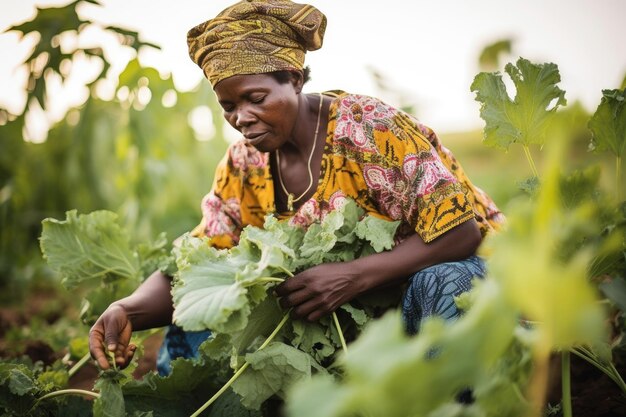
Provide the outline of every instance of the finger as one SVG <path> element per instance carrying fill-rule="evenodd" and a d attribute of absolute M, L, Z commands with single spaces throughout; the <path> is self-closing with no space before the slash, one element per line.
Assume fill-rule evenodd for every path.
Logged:
<path fill-rule="evenodd" d="M 312 296 L 309 291 L 303 289 L 288 294 L 278 300 L 282 308 L 286 309 L 298 306 L 312 298 Z"/>
<path fill-rule="evenodd" d="M 275 292 L 277 296 L 282 297 L 305 287 L 305 284 L 303 280 L 298 278 L 298 276 L 290 278 L 280 284 L 275 288 Z"/>
<path fill-rule="evenodd" d="M 89 339 L 89 347 L 91 356 L 95 361 L 97 366 L 105 370 L 110 367 L 106 353 L 103 347 L 103 342 L 104 338 L 102 330 L 100 326 L 96 323 L 90 332 Z"/>
<path fill-rule="evenodd" d="M 309 321 L 314 321 L 321 317 L 325 314 L 322 307 L 323 307 L 322 303 L 316 299 L 312 299 L 292 309 L 292 316 L 298 319 L 303 319 Z"/>
<path fill-rule="evenodd" d="M 133 357 L 136 350 L 136 345 L 132 344 L 129 344 L 126 349 L 124 353 L 124 357 L 117 357 L 116 360 L 116 364 L 122 369 L 126 368 L 130 363 L 131 362 Z"/>
<path fill-rule="evenodd" d="M 110 317 L 110 315 L 104 317 L 103 323 L 104 329 L 104 342 L 108 351 L 113 352 L 117 351 L 119 340 L 119 336 L 122 330 L 120 324 L 120 320 L 116 317 Z"/>
<path fill-rule="evenodd" d="M 134 345 L 130 344 L 130 339 L 132 335 L 132 329 L 130 323 L 126 322 L 125 326 L 121 329 L 118 335 L 118 342 L 116 347 L 114 351 L 115 360 L 117 365 L 123 365 L 127 364 L 127 360 L 128 352 L 129 348 Z"/>

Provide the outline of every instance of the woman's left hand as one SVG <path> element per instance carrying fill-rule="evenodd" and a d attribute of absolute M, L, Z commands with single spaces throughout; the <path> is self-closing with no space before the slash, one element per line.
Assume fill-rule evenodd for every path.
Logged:
<path fill-rule="evenodd" d="M 343 304 L 348 302 L 359 294 L 359 278 L 349 263 L 329 263 L 313 267 L 290 278 L 276 288 L 276 293 L 280 298 L 280 305 L 286 309 L 292 308 L 292 315 L 297 318 L 314 321 L 334 311 Z"/>

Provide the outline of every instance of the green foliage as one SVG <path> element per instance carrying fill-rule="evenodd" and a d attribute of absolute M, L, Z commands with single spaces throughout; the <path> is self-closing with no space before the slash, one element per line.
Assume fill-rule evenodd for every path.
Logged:
<path fill-rule="evenodd" d="M 478 59 L 480 68 L 484 71 L 495 70 L 500 67 L 500 60 L 502 55 L 511 54 L 512 40 L 510 39 L 503 39 L 495 42 L 484 47 L 480 54 Z"/>
<path fill-rule="evenodd" d="M 93 0 L 77 0 L 61 7 L 37 8 L 37 13 L 35 19 L 8 28 L 6 32 L 13 31 L 20 32 L 22 38 L 32 34 L 37 34 L 39 39 L 31 53 L 25 60 L 22 66 L 28 70 L 27 90 L 30 98 L 34 98 L 42 109 L 46 109 L 47 104 L 46 100 L 47 92 L 46 83 L 52 75 L 58 75 L 63 82 L 69 75 L 70 71 L 62 67 L 67 64 L 72 65 L 77 57 L 87 56 L 95 58 L 102 63 L 102 69 L 93 82 L 105 77 L 110 65 L 106 59 L 101 48 L 83 48 L 76 46 L 68 49 L 66 45 L 61 45 L 60 36 L 70 33 L 75 37 L 88 27 L 99 26 L 91 21 L 82 19 L 77 13 L 77 9 L 81 4 L 88 3 L 100 6 L 100 2 Z M 146 46 L 158 48 L 157 45 L 141 41 L 137 32 L 131 31 L 117 27 L 109 26 L 101 29 L 117 35 L 122 45 L 129 46 L 136 50 Z M 27 105 L 31 105 L 30 100 Z"/>
<path fill-rule="evenodd" d="M 39 399 L 43 394 L 66 387 L 68 379 L 68 372 L 56 366 L 46 368 L 40 363 L 9 361 L 2 360 L 0 364 L 0 412 L 3 416 L 12 417 L 24 416 L 31 417 L 41 417 L 49 415 L 67 415 L 86 416 L 86 414 L 79 412 L 80 408 L 90 407 L 89 403 L 84 399 L 77 397 L 70 399 L 66 397 L 60 398 L 55 401 L 40 401 Z"/>
<path fill-rule="evenodd" d="M 180 358 L 173 361 L 170 375 L 163 377 L 153 374 L 146 375 L 141 381 L 137 380 L 129 381 L 122 386 L 127 413 L 134 412 L 152 412 L 155 417 L 174 417 L 191 415 L 205 400 L 222 386 L 228 377 L 228 363 L 224 361 L 224 345 L 213 346 L 217 340 L 213 339 L 201 346 L 201 354 L 199 358 L 194 360 Z M 227 390 L 213 405 L 209 411 L 203 415 L 215 417 L 261 417 L 261 412 L 249 410 L 242 406 L 240 397 L 231 390 Z"/>
<path fill-rule="evenodd" d="M 94 388 L 100 392 L 100 397 L 94 401 L 93 408 L 94 417 L 125 417 L 126 413 L 124 400 L 120 381 L 121 377 L 116 370 L 110 370 L 102 373 L 96 383 Z"/>
<path fill-rule="evenodd" d="M 44 220 L 41 241 L 42 252 L 50 267 L 62 277 L 62 284 L 68 289 L 73 289 L 82 282 L 88 280 L 102 280 L 104 284 L 126 279 L 140 281 L 140 269 L 137 257 L 131 250 L 128 235 L 118 226 L 116 214 L 108 211 L 99 211 L 93 212 L 88 215 L 77 215 L 76 209 L 66 213 L 66 219 L 62 221 L 51 219 Z"/>
<path fill-rule="evenodd" d="M 599 187 L 599 168 L 590 166 L 568 175 L 562 173 L 568 132 L 560 131 L 544 144 L 547 154 L 544 175 L 540 180 L 537 175 L 526 182 L 529 196 L 512 201 L 506 230 L 489 238 L 483 250 L 489 254 L 488 277 L 469 294 L 464 295 L 458 302 L 469 311 L 448 328 L 435 319 L 426 322 L 416 337 L 410 338 L 404 334 L 399 318 L 391 316 L 372 322 L 341 360 L 342 377 L 321 376 L 295 386 L 287 400 L 288 414 L 294 416 L 452 416 L 465 415 L 498 416 L 538 415 L 544 404 L 549 353 L 559 349 L 576 349 L 622 387 L 623 381 L 612 364 L 605 324 L 607 311 L 598 301 L 600 293 L 594 284 L 598 265 L 616 277 L 600 286 L 611 293 L 616 305 L 622 305 L 624 268 L 606 259 L 624 259 L 626 243 L 621 212 Z M 537 95 L 528 93 L 528 87 L 518 83 L 523 80 L 541 78 L 534 88 L 546 80 L 558 81 L 558 73 L 553 65 L 536 65 L 520 60 L 514 76 L 512 66 L 506 66 L 517 87 L 521 103 L 537 103 L 534 109 L 511 106 L 499 77 L 480 74 L 472 85 L 479 90 L 479 100 L 484 100 L 482 115 L 487 121 L 486 137 L 504 149 L 517 140 L 525 147 L 544 134 L 546 121 L 554 110 L 545 110 L 552 99 L 560 105 L 564 94 L 554 86 L 543 85 Z M 456 396 L 464 387 L 471 387 L 476 401 L 467 407 L 457 403 Z M 523 316 L 529 329 L 515 327 L 514 317 Z M 540 120 L 523 115 L 541 110 Z M 606 347 L 599 350 L 581 348 L 586 345 Z M 502 130 L 498 124 L 504 120 L 507 124 Z M 527 137 L 521 132 L 535 132 Z"/>
<path fill-rule="evenodd" d="M 349 353 L 342 358 L 343 380 L 336 381 L 327 376 L 314 377 L 311 381 L 297 385 L 290 393 L 287 405 L 288 415 L 301 417 L 314 416 L 387 416 L 456 416 L 464 407 L 455 401 L 459 393 L 468 387 L 473 387 L 477 402 L 471 407 L 478 416 L 487 409 L 498 411 L 491 415 L 506 416 L 520 415 L 527 405 L 513 389 L 506 390 L 515 376 L 522 385 L 528 376 L 528 361 L 524 362 L 517 353 L 508 364 L 499 358 L 507 351 L 514 352 L 513 332 L 515 317 L 502 296 L 497 281 L 487 281 L 478 285 L 476 301 L 463 318 L 448 327 L 440 320 L 426 321 L 417 338 L 407 336 L 398 313 L 390 313 L 381 319 L 370 323 L 358 340 L 351 345 Z M 524 367 L 522 373 L 516 366 Z M 489 322 L 488 326 L 479 324 Z"/>
<path fill-rule="evenodd" d="M 67 211 L 65 220 L 47 219 L 43 221 L 43 229 L 40 241 L 43 255 L 51 269 L 59 274 L 66 289 L 71 290 L 78 288 L 89 290 L 83 302 L 80 318 L 85 322 L 91 324 L 112 302 L 129 294 L 136 288 L 146 275 L 146 271 L 154 272 L 153 266 L 166 271 L 174 260 L 167 255 L 165 248 L 166 242 L 162 235 L 154 245 L 145 243 L 132 248 L 128 234 L 119 225 L 116 213 L 102 210 L 79 216 L 75 210 Z"/>
<path fill-rule="evenodd" d="M 310 378 L 312 367 L 323 370 L 309 354 L 284 343 L 276 342 L 269 344 L 265 349 L 246 354 L 245 361 L 251 365 L 233 384 L 233 390 L 240 395 L 242 404 L 250 409 L 260 409 L 263 402 L 274 395 L 284 397 L 286 389 L 296 383 Z"/>
<path fill-rule="evenodd" d="M 513 143 L 518 143 L 524 146 L 544 143 L 549 123 L 558 106 L 567 104 L 562 90 L 555 85 L 560 81 L 560 76 L 556 65 L 551 63 L 543 64 L 534 64 L 520 57 L 515 66 L 509 63 L 505 66 L 505 71 L 511 78 L 515 86 L 516 92 L 515 98 L 511 100 L 508 94 L 504 83 L 500 74 L 481 73 L 476 76 L 470 88 L 476 93 L 476 100 L 481 103 L 480 115 L 485 120 L 484 141 L 485 145 L 506 149 Z"/>
<path fill-rule="evenodd" d="M 306 230 L 277 221 L 274 217 L 268 216 L 262 229 L 251 226 L 245 228 L 236 247 L 230 250 L 217 250 L 209 246 L 206 239 L 186 237 L 178 249 L 177 262 L 178 267 L 172 292 L 175 308 L 173 321 L 188 330 L 211 329 L 218 332 L 231 333 L 245 328 L 252 309 L 267 297 L 266 286 L 300 271 L 326 262 L 347 261 L 359 256 L 364 247 L 371 247 L 380 251 L 392 245 L 398 222 L 389 222 L 367 216 L 360 220 L 363 214 L 354 201 L 350 200 L 343 207 L 328 214 L 321 222 L 313 224 Z"/>
<path fill-rule="evenodd" d="M 89 85 L 92 95 L 81 107 L 69 110 L 67 117 L 52 127 L 45 142 L 37 144 L 24 141 L 23 135 L 27 128 L 24 115 L 12 117 L 0 108 L 0 231 L 0 285 L 3 294 L 12 294 L 12 301 L 17 302 L 27 286 L 35 280 L 49 277 L 50 273 L 38 262 L 39 252 L 37 239 L 41 232 L 41 221 L 48 217 L 58 218 L 72 208 L 84 213 L 104 209 L 115 211 L 134 241 L 149 240 L 162 231 L 170 240 L 193 228 L 199 221 L 198 201 L 210 188 L 215 167 L 227 145 L 223 137 L 219 107 L 207 81 L 188 93 L 177 91 L 170 75 L 163 77 L 154 69 L 146 68 L 133 58 L 119 77 L 120 99 L 105 101 L 96 98 L 94 84 Z M 79 1 L 59 9 L 40 9 L 35 20 L 15 27 L 25 33 L 44 32 L 39 48 L 48 48 L 45 42 L 58 44 L 58 31 L 78 23 L 75 9 Z M 199 141 L 189 122 L 189 113 L 201 106 L 208 106 L 215 122 L 215 136 L 209 141 Z M 122 45 L 138 48 L 144 45 L 132 32 L 117 28 L 124 33 Z M 174 100 L 177 106 L 163 102 L 164 95 Z M 73 30 L 78 33 L 87 25 L 98 25 L 87 22 Z M 29 90 L 29 103 L 34 101 L 34 93 Z M 61 26 L 48 25 L 54 21 Z M 56 73 L 54 67 L 46 72 Z"/>
<path fill-rule="evenodd" d="M 625 104 L 626 96 L 626 89 L 620 90 L 602 90 L 603 96 L 599 105 L 595 113 L 589 122 L 589 127 L 593 134 L 593 144 L 595 149 L 599 150 L 608 150 L 616 157 L 622 157 L 626 148 L 626 108 Z"/>
<path fill-rule="evenodd" d="M 205 414 L 213 417 L 277 415 L 269 404 L 298 380 L 321 373 L 294 389 L 287 406 L 292 415 L 444 416 L 459 415 L 514 416 L 525 413 L 530 402 L 541 401 L 528 392 L 532 361 L 536 379 L 546 355 L 555 348 L 575 348 L 616 381 L 621 380 L 611 359 L 623 360 L 623 352 L 603 341 L 605 310 L 622 326 L 626 300 L 626 217 L 624 207 L 603 192 L 601 170 L 586 163 L 579 171 L 565 174 L 561 137 L 571 136 L 563 127 L 589 117 L 579 109 L 555 112 L 565 101 L 555 64 L 536 65 L 522 59 L 505 67 L 518 92 L 512 101 L 499 74 L 479 74 L 472 85 L 486 122 L 485 144 L 507 149 L 511 144 L 545 144 L 549 154 L 544 177 L 536 175 L 525 183 L 530 197 L 512 201 L 508 229 L 490 242 L 490 277 L 461 301 L 468 314 L 449 327 L 436 320 L 425 323 L 418 337 L 405 336 L 398 314 L 371 322 L 379 306 L 393 305 L 390 297 L 360 299 L 336 311 L 347 340 L 355 340 L 362 326 L 372 324 L 342 357 L 338 330 L 327 317 L 316 323 L 293 321 L 272 333 L 283 314 L 269 288 L 273 282 L 316 263 L 345 260 L 391 247 L 393 226 L 370 217 L 359 223 L 351 207 L 303 233 L 269 217 L 263 230 L 248 228 L 240 246 L 226 253 L 209 249 L 205 242 L 188 239 L 179 251 L 180 283 L 186 279 L 210 294 L 209 315 L 188 303 L 192 321 L 218 321 L 216 334 L 202 346 L 199 360 L 176 360 L 168 378 L 150 374 L 140 381 L 131 380 L 127 371 L 103 376 L 99 382 L 100 397 L 93 410 L 97 414 L 167 417 L 190 414 L 225 383 L 244 362 L 250 365 L 238 380 L 217 399 Z M 116 210 L 120 225 L 112 213 L 96 212 L 94 217 L 71 215 L 63 222 L 48 220 L 43 227 L 59 241 L 40 241 L 59 255 L 54 267 L 67 275 L 65 282 L 86 292 L 90 321 L 114 299 L 126 294 L 150 271 L 167 267 L 166 234 L 151 242 L 157 231 L 176 237 L 197 223 L 197 202 L 211 184 L 213 168 L 227 146 L 221 134 L 220 110 L 206 82 L 190 93 L 177 92 L 171 79 L 132 60 L 118 79 L 118 99 L 106 102 L 93 97 L 50 131 L 47 143 L 35 144 L 23 142 L 24 116 L 11 117 L 0 109 L 2 150 L 0 154 L 0 274 L 3 286 L 29 280 L 42 218 L 62 216 L 69 209 L 85 212 L 103 209 Z M 0 410 L 7 415 L 90 415 L 92 403 L 76 396 L 41 399 L 44 394 L 65 386 L 69 374 L 57 365 L 46 369 L 38 363 L 0 363 Z M 89 24 L 75 13 L 79 1 L 58 9 L 40 10 L 35 21 L 11 28 L 24 34 L 41 31 L 41 40 L 27 61 L 30 79 L 28 103 L 44 103 L 46 74 L 65 76 L 63 63 L 83 54 L 103 60 L 102 78 L 109 67 L 100 50 L 61 50 L 58 34 L 69 31 L 79 32 Z M 623 87 L 606 91 L 590 126 L 596 146 L 623 157 Z M 190 111 L 208 104 L 217 132 L 211 142 L 198 142 L 188 122 Z M 136 49 L 143 46 L 135 32 L 120 28 L 104 28 L 119 34 L 120 43 Z M 475 404 L 463 407 L 454 399 L 465 387 L 472 387 Z M 532 322 L 530 330 L 514 325 L 519 314 Z M 164 106 L 164 96 L 176 96 L 176 107 Z M 560 128 L 557 135 L 547 140 L 548 125 Z M 101 238 L 106 252 L 95 253 L 94 243 Z M 85 351 L 84 342 L 73 347 L 76 356 Z M 617 328 L 612 340 L 621 340 L 624 328 Z M 222 283 L 200 276 L 208 271 Z M 49 22 L 66 22 L 52 31 Z M 258 347 L 275 336 L 275 341 L 258 351 Z M 609 303 L 597 303 L 600 293 Z M 582 348 L 579 343 L 590 343 L 594 348 Z M 582 142 L 587 132 L 577 132 Z"/>
<path fill-rule="evenodd" d="M 348 304 L 337 315 L 340 329 L 331 324 L 330 318 L 324 318 L 316 323 L 293 321 L 285 330 L 281 329 L 286 319 L 278 306 L 277 298 L 267 289 L 300 271 L 322 263 L 354 259 L 365 251 L 369 253 L 391 247 L 398 223 L 366 216 L 353 200 L 347 200 L 342 207 L 329 213 L 319 222 L 306 229 L 292 226 L 269 215 L 262 229 L 252 226 L 246 227 L 241 234 L 239 244 L 230 250 L 217 250 L 209 246 L 208 240 L 186 237 L 176 250 L 178 267 L 172 292 L 175 306 L 174 321 L 186 329 L 193 330 L 212 329 L 214 336 L 204 347 L 205 353 L 214 360 L 223 361 L 230 355 L 231 368 L 238 370 L 227 384 L 242 397 L 242 404 L 251 409 L 259 409 L 273 396 L 283 397 L 287 387 L 310 376 L 312 369 L 325 373 L 324 367 L 334 363 L 334 355 L 342 344 L 343 329 L 349 330 L 353 339 L 359 328 L 370 318 L 366 300 L 359 300 L 360 308 Z M 214 402 L 214 396 L 204 406 Z"/>

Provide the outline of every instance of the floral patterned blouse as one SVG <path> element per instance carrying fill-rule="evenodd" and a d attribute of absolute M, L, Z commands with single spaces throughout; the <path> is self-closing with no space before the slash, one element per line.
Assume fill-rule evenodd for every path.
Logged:
<path fill-rule="evenodd" d="M 322 218 L 327 213 L 343 204 L 346 198 L 352 198 L 369 214 L 388 220 L 402 220 L 397 239 L 401 240 L 415 231 L 427 243 L 454 227 L 472 218 L 476 219 L 484 235 L 501 224 L 504 218 L 489 196 L 471 183 L 452 153 L 443 146 L 433 131 L 408 114 L 372 97 L 342 93 L 337 95 L 328 93 L 336 97 L 330 105 L 329 119 L 319 181 L 316 192 L 293 213 L 279 215 L 295 225 L 306 226 Z M 270 169 L 269 154 L 260 152 L 243 141 L 232 144 L 217 169 L 212 189 L 202 201 L 203 220 L 193 233 L 210 237 L 214 246 L 224 248 L 237 244 L 240 232 L 247 224 L 262 227 L 266 214 L 275 213 L 274 194 L 274 183 Z"/>

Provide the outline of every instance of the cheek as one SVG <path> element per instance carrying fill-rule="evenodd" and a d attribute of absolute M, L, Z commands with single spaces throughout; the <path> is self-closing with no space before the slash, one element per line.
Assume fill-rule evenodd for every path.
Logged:
<path fill-rule="evenodd" d="M 297 117 L 297 98 L 291 99 L 285 98 L 281 100 L 281 101 L 276 113 L 281 123 L 282 128 L 287 134 L 291 133 L 294 128 Z"/>
<path fill-rule="evenodd" d="M 236 123 L 235 116 L 231 114 L 223 113 L 223 117 L 229 125 L 230 125 L 237 130 Z"/>

